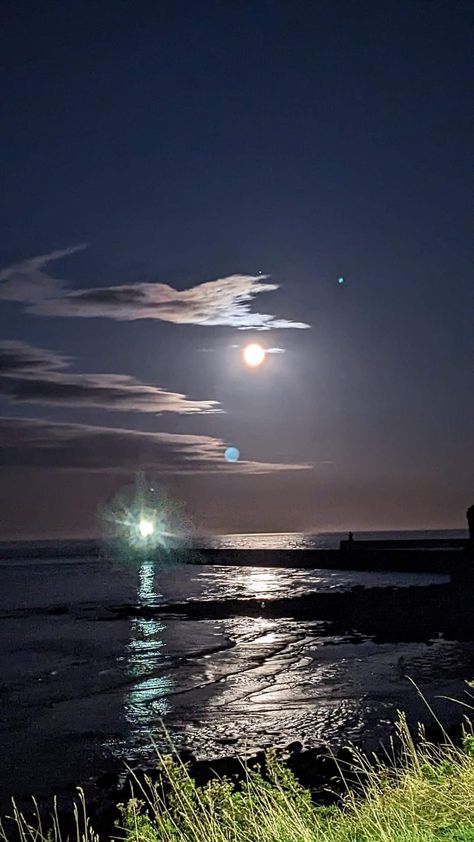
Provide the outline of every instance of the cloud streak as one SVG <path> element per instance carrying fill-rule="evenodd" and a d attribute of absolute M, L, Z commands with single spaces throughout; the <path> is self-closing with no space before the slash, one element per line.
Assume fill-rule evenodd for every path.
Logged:
<path fill-rule="evenodd" d="M 69 358 L 48 350 L 38 348 L 22 341 L 10 340 L 0 341 L 0 377 L 18 374 L 23 375 L 31 375 L 63 368 L 68 365 Z"/>
<path fill-rule="evenodd" d="M 119 321 L 150 319 L 179 324 L 189 324 L 207 326 L 228 326 L 243 330 L 302 329 L 310 327 L 305 323 L 277 317 L 271 314 L 251 312 L 251 304 L 258 294 L 278 290 L 278 285 L 267 281 L 269 276 L 236 274 L 198 284 L 188 289 L 178 290 L 168 284 L 141 282 L 112 286 L 71 290 L 64 282 L 52 278 L 44 269 L 48 263 L 73 253 L 83 246 L 79 246 L 28 260 L 5 269 L 0 274 L 0 298 L 23 302 L 28 312 L 36 315 L 55 317 L 107 318 Z"/>
<path fill-rule="evenodd" d="M 98 408 L 114 411 L 132 411 L 157 414 L 167 412 L 182 414 L 213 413 L 222 411 L 217 400 L 193 400 L 182 394 L 166 390 L 156 386 L 144 384 L 130 376 L 113 374 L 76 374 L 65 371 L 69 359 L 50 351 L 34 347 L 22 342 L 0 342 L 0 394 L 6 395 L 12 403 L 30 403 L 68 407 Z"/>
<path fill-rule="evenodd" d="M 0 299 L 26 303 L 30 303 L 57 296 L 67 290 L 68 284 L 64 281 L 52 277 L 42 270 L 51 262 L 71 255 L 86 248 L 84 244 L 65 249 L 53 251 L 45 255 L 35 257 L 17 263 L 0 271 Z"/>
<path fill-rule="evenodd" d="M 20 468 L 55 469 L 73 471 L 127 473 L 138 470 L 154 471 L 164 474 L 228 473 L 257 475 L 309 469 L 313 465 L 240 461 L 234 464 L 227 463 L 224 458 L 225 444 L 221 439 L 203 435 L 192 435 L 138 432 L 133 430 L 15 418 L 0 418 L 0 464 L 3 469 Z"/>

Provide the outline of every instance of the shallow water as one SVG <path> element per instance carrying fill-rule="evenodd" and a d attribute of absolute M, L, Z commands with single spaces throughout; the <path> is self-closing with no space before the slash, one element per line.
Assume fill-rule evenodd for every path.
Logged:
<path fill-rule="evenodd" d="M 157 570 L 153 562 L 144 560 L 138 567 L 83 559 L 0 562 L 3 587 L 0 596 L 0 787 L 3 809 L 8 793 L 49 795 L 51 788 L 64 795 L 79 783 L 93 782 L 105 770 L 122 767 L 124 758 L 139 764 L 152 760 L 154 741 L 163 744 L 163 721 L 175 743 L 188 747 L 200 757 L 249 751 L 271 744 L 283 746 L 296 739 L 309 746 L 357 739 L 374 746 L 386 735 L 399 707 L 407 709 L 412 721 L 425 715 L 423 704 L 406 676 L 410 676 L 434 703 L 446 722 L 460 716 L 453 704 L 435 699 L 440 695 L 463 696 L 465 679 L 474 676 L 474 643 L 436 639 L 422 643 L 378 644 L 354 630 L 350 636 L 335 636 L 324 621 L 302 622 L 291 618 L 231 617 L 221 621 L 189 620 L 172 614 L 158 618 L 119 618 L 113 609 L 120 605 L 155 605 L 193 600 L 213 601 L 241 597 L 261 602 L 289 596 L 347 590 L 357 585 L 368 587 L 414 587 L 447 581 L 447 577 L 412 574 L 260 568 L 188 566 Z"/>

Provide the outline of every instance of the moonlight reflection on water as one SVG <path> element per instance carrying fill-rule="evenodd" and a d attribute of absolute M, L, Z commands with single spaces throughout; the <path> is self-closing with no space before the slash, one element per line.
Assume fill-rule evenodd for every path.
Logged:
<path fill-rule="evenodd" d="M 354 631 L 347 636 L 326 622 L 282 617 L 258 616 L 260 604 L 276 599 L 351 590 L 355 585 L 370 587 L 407 587 L 445 582 L 447 577 L 412 574 L 209 566 L 157 566 L 154 560 L 145 557 L 125 566 L 106 559 L 25 559 L 2 564 L 0 647 L 3 691 L 0 698 L 1 779 L 19 796 L 40 793 L 45 780 L 59 792 L 99 774 L 106 768 L 123 769 L 124 759 L 138 765 L 154 764 L 155 743 L 165 749 L 163 721 L 174 742 L 205 758 L 232 753 L 244 754 L 271 744 L 283 746 L 296 739 L 309 746 L 360 739 L 377 746 L 378 740 L 387 735 L 398 708 L 406 709 L 412 721 L 427 714 L 406 676 L 413 677 L 447 724 L 460 714 L 454 705 L 437 701 L 440 695 L 462 698 L 465 677 L 472 678 L 473 642 L 437 639 L 420 642 L 377 642 Z M 211 620 L 213 605 L 236 598 L 248 599 L 257 609 L 255 616 L 229 616 L 219 620 Z M 209 603 L 208 619 L 190 619 L 173 611 L 173 605 L 192 602 Z M 165 619 L 145 612 L 164 602 L 171 607 Z M 28 767 L 14 762 L 19 756 L 29 756 Z"/>
<path fill-rule="evenodd" d="M 163 634 L 166 627 L 162 621 L 151 618 L 136 617 L 131 620 L 130 629 L 130 640 L 126 650 L 127 671 L 130 681 L 125 693 L 124 702 L 124 714 L 130 728 L 126 743 L 132 745 L 150 741 L 151 733 L 156 726 L 158 721 L 168 713 L 170 709 L 168 698 L 173 689 L 173 681 L 166 672 L 166 655 L 164 649 Z M 138 575 L 137 602 L 139 606 L 152 606 L 158 604 L 159 596 L 155 589 L 156 567 L 154 560 L 144 559 L 140 561 Z"/>

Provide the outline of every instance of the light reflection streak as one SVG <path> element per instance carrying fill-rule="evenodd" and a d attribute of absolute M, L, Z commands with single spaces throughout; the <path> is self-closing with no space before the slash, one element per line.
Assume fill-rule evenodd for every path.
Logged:
<path fill-rule="evenodd" d="M 280 584 L 279 578 L 272 570 L 260 571 L 257 569 L 246 569 L 242 584 L 244 593 L 246 597 L 266 598 L 270 597 L 279 590 Z"/>
<path fill-rule="evenodd" d="M 124 699 L 124 714 L 130 728 L 127 742 L 139 750 L 152 743 L 151 734 L 160 721 L 170 710 L 168 698 L 173 689 L 173 680 L 163 672 L 166 665 L 166 656 L 164 652 L 163 633 L 166 627 L 160 620 L 138 616 L 131 620 L 130 637 L 126 650 L 127 673 L 130 680 Z M 141 559 L 138 574 L 137 602 L 139 607 L 150 607 L 158 604 L 160 596 L 155 589 L 156 565 L 152 559 Z"/>

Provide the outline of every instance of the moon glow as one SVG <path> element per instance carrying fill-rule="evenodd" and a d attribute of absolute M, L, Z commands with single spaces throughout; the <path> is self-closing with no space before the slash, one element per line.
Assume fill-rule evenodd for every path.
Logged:
<path fill-rule="evenodd" d="M 264 362 L 266 355 L 265 349 L 257 343 L 252 343 L 243 348 L 243 355 L 244 361 L 247 366 L 254 368 L 260 366 Z"/>

